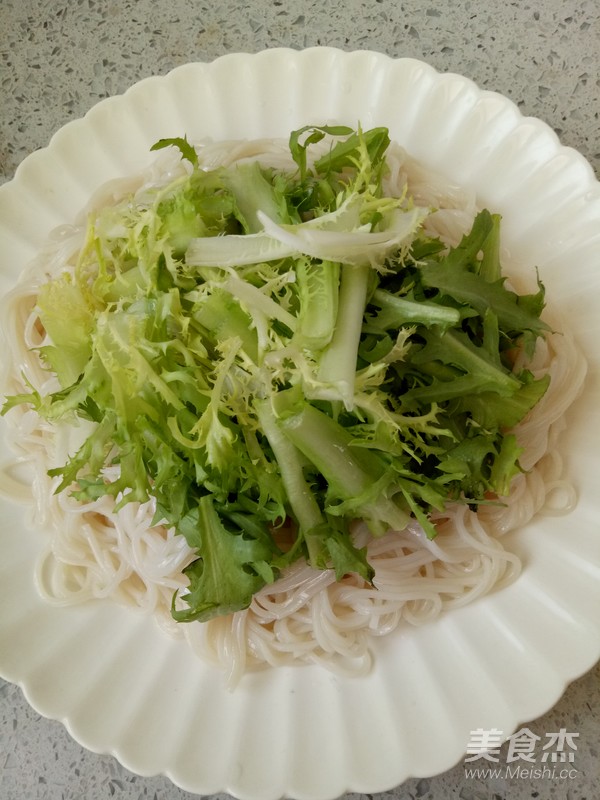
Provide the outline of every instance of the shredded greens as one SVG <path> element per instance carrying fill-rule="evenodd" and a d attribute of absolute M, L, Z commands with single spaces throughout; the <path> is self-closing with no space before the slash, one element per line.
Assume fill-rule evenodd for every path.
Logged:
<path fill-rule="evenodd" d="M 499 260 L 499 217 L 483 210 L 456 249 L 423 235 L 422 222 L 430 211 L 382 193 L 389 131 L 309 126 L 291 134 L 289 144 L 297 169 L 288 173 L 247 163 L 203 171 L 195 149 L 185 138 L 161 140 L 153 149 L 175 146 L 189 163 L 188 173 L 136 203 L 130 198 L 90 216 L 86 240 L 74 271 L 63 273 L 40 288 L 38 314 L 51 342 L 39 354 L 63 388 L 44 397 L 35 390 L 7 398 L 2 412 L 28 402 L 47 420 L 93 421 L 92 433 L 64 466 L 49 471 L 81 501 L 112 495 L 118 508 L 131 501 L 156 500 L 156 521 L 175 527 L 199 556 L 187 570 L 189 590 L 173 600 L 172 616 L 178 621 L 205 620 L 246 607 L 257 590 L 275 580 L 283 567 L 303 557 L 315 568 L 333 568 L 338 579 L 351 572 L 373 580 L 365 549 L 354 545 L 349 526 L 353 519 L 365 520 L 374 536 L 403 527 L 415 516 L 430 538 L 437 534 L 429 516 L 452 500 L 475 505 L 506 494 L 519 466 L 520 451 L 510 429 L 538 402 L 549 382 L 512 369 L 516 350 L 531 350 L 546 327 L 540 318 L 545 298 L 542 284 L 534 295 L 518 296 L 506 287 Z M 309 159 L 310 147 L 328 136 L 332 146 L 317 160 Z"/>

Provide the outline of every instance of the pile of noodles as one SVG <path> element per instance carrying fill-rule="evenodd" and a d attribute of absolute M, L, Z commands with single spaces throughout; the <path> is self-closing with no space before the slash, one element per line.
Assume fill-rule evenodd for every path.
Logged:
<path fill-rule="evenodd" d="M 288 569 L 276 582 L 257 593 L 248 609 L 204 623 L 176 624 L 169 615 L 173 593 L 187 586 L 182 570 L 196 557 L 183 537 L 160 525 L 152 526 L 153 504 L 128 503 L 116 514 L 110 496 L 80 504 L 67 493 L 53 494 L 59 479 L 48 477 L 48 468 L 61 465 L 85 435 L 85 423 L 71 428 L 47 423 L 24 405 L 7 413 L 9 444 L 14 452 L 14 463 L 25 461 L 33 470 L 32 524 L 48 532 L 44 551 L 37 564 L 36 579 L 40 593 L 52 604 L 77 604 L 103 597 L 153 614 L 172 635 L 183 633 L 196 653 L 223 666 L 233 685 L 248 668 L 314 661 L 335 670 L 362 675 L 371 665 L 370 641 L 405 625 L 420 625 L 513 581 L 520 572 L 519 557 L 503 548 L 501 535 L 527 523 L 537 512 L 566 513 L 575 504 L 575 492 L 564 477 L 557 441 L 564 424 L 564 414 L 581 389 L 586 369 L 584 360 L 560 320 L 546 318 L 559 333 L 540 339 L 534 359 L 527 365 L 536 377 L 548 372 L 552 378 L 547 393 L 515 432 L 525 452 L 520 461 L 524 471 L 514 479 L 509 496 L 500 504 L 483 506 L 477 514 L 461 503 L 436 516 L 439 534 L 429 541 L 417 523 L 373 540 L 359 521 L 353 530 L 357 544 L 368 546 L 368 559 L 375 569 L 373 587 L 351 574 L 338 583 L 332 571 L 316 571 L 300 561 Z M 35 307 L 38 286 L 64 269 L 72 269 L 85 235 L 87 212 L 134 192 L 140 201 L 151 188 L 167 183 L 187 168 L 176 153 L 164 152 L 144 174 L 105 185 L 94 197 L 75 224 L 58 228 L 5 302 L 2 313 L 6 366 L 2 389 L 6 395 L 26 390 L 24 380 L 44 394 L 58 389 L 55 379 L 43 369 L 35 350 L 46 341 Z M 385 192 L 400 196 L 406 184 L 416 203 L 438 209 L 425 222 L 426 232 L 454 246 L 470 228 L 477 210 L 474 197 L 429 172 L 393 143 L 388 152 L 389 175 L 385 182 Z M 254 142 L 204 143 L 198 147 L 201 167 L 210 168 L 253 157 L 270 166 L 293 169 L 286 141 L 262 140 Z M 9 497 L 31 498 L 31 487 L 19 484 L 6 467 L 0 477 L 0 487 Z"/>

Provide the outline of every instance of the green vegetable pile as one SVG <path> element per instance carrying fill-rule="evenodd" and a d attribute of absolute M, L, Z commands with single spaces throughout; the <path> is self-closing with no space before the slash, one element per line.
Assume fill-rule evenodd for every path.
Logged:
<path fill-rule="evenodd" d="M 95 423 L 87 440 L 65 465 L 50 472 L 61 477 L 60 487 L 83 501 L 111 494 L 117 506 L 156 499 L 156 517 L 182 534 L 199 556 L 187 569 L 189 592 L 173 599 L 172 615 L 178 621 L 205 620 L 246 607 L 257 590 L 276 579 L 282 568 L 301 558 L 317 568 L 333 568 L 338 579 L 352 571 L 371 581 L 374 572 L 348 531 L 351 520 L 364 519 L 375 537 L 417 518 L 430 538 L 437 533 L 428 516 L 453 500 L 475 505 L 506 494 L 519 467 L 519 448 L 509 430 L 537 403 L 549 382 L 512 369 L 517 349 L 531 351 L 547 326 L 540 320 L 544 291 L 520 297 L 506 287 L 499 263 L 499 217 L 482 210 L 457 248 L 449 250 L 421 232 L 428 209 L 414 207 L 409 197 L 391 198 L 382 194 L 389 131 L 310 126 L 290 134 L 290 149 L 296 168 L 288 173 L 245 162 L 208 171 L 199 168 L 196 150 L 184 139 L 161 140 L 155 147 L 177 146 L 192 166 L 184 175 L 134 201 L 131 197 L 92 214 L 77 265 L 41 287 L 38 299 L 39 317 L 53 344 L 39 348 L 44 363 L 58 378 L 62 389 L 44 397 L 34 390 L 7 398 L 3 411 L 28 402 L 48 421 L 85 419 Z M 308 149 L 328 135 L 331 148 L 313 163 Z M 109 481 L 106 468 L 118 464 L 118 477 Z"/>

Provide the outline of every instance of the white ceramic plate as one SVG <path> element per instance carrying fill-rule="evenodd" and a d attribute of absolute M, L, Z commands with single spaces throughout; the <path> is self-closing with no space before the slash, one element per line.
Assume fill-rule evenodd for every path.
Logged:
<path fill-rule="evenodd" d="M 514 261 L 538 265 L 548 291 L 548 301 L 570 314 L 570 323 L 591 364 L 586 391 L 571 412 L 565 447 L 571 476 L 581 495 L 577 510 L 567 518 L 541 518 L 511 539 L 526 566 L 516 584 L 420 630 L 404 630 L 378 643 L 376 667 L 368 678 L 343 680 L 311 667 L 270 670 L 248 676 L 233 694 L 224 689 L 220 674 L 196 661 L 183 643 L 166 639 L 153 622 L 105 602 L 74 609 L 49 608 L 40 601 L 32 584 L 33 564 L 41 543 L 41 533 L 25 529 L 23 510 L 5 500 L 0 507 L 0 675 L 22 686 L 31 705 L 44 715 L 62 720 L 77 741 L 94 751 L 114 754 L 127 768 L 144 776 L 163 772 L 184 789 L 204 794 L 226 791 L 241 798 L 334 798 L 346 791 L 373 792 L 389 789 L 411 776 L 430 776 L 448 769 L 461 759 L 473 728 L 499 728 L 508 736 L 522 722 L 546 712 L 559 698 L 568 683 L 590 668 L 600 656 L 600 495 L 597 488 L 600 445 L 600 188 L 587 161 L 562 145 L 547 125 L 523 116 L 511 102 L 456 75 L 441 74 L 415 59 L 392 60 L 380 54 L 322 48 L 299 51 L 274 49 L 255 55 L 229 55 L 209 64 L 194 63 L 139 83 L 123 95 L 100 102 L 81 120 L 66 125 L 47 147 L 25 159 L 13 181 L 0 189 L 0 290 L 5 291 L 54 225 L 71 220 L 95 188 L 108 179 L 134 172 L 149 160 L 148 147 L 160 137 L 187 135 L 191 139 L 287 135 L 292 128 L 331 121 L 383 126 L 418 159 L 477 192 L 479 202 L 504 216 L 504 241 Z"/>

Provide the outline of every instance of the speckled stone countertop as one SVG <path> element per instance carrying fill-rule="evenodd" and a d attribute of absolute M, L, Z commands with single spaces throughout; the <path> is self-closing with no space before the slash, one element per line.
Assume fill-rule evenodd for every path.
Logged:
<path fill-rule="evenodd" d="M 211 59 L 232 51 L 254 52 L 268 47 L 330 45 L 349 50 L 366 48 L 426 60 L 439 70 L 458 72 L 513 99 L 525 114 L 540 117 L 556 130 L 564 143 L 581 151 L 600 174 L 600 4 L 595 0 L 545 0 L 541 2 L 503 2 L 488 0 L 337 0 L 319 4 L 308 0 L 249 0 L 244 4 L 229 0 L 218 3 L 196 0 L 0 0 L 0 180 L 9 180 L 20 162 L 32 151 L 47 144 L 49 137 L 67 121 L 80 116 L 100 99 L 123 91 L 143 76 L 162 74 L 185 62 Z M 72 740 L 60 723 L 40 718 L 27 704 L 18 688 L 0 681 L 0 800 L 143 800 L 184 800 L 194 797 L 161 777 L 141 778 L 131 774 L 111 757 L 88 753 Z M 526 800 L 594 800 L 600 796 L 600 671 L 597 667 L 571 685 L 557 705 L 541 718 L 527 723 L 539 737 L 562 728 L 579 733 L 575 776 L 567 779 L 527 778 L 480 780 L 465 777 L 463 764 L 435 778 L 409 781 L 384 796 L 398 800 Z"/>

